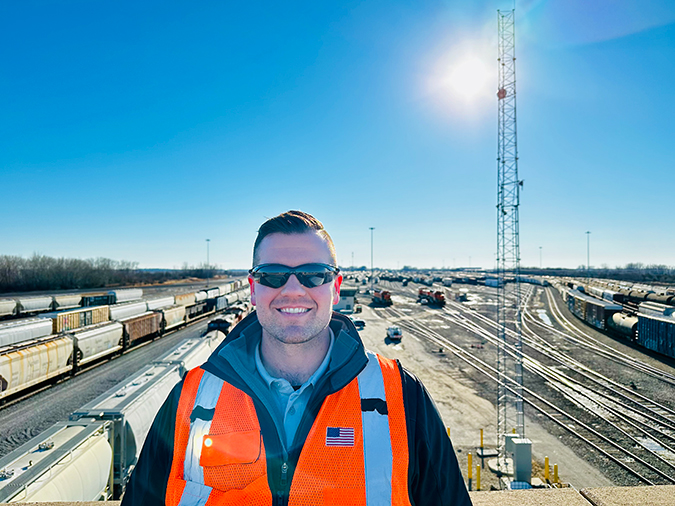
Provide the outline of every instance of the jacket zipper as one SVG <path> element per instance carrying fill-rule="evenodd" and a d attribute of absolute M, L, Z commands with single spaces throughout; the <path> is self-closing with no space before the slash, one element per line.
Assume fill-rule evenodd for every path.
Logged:
<path fill-rule="evenodd" d="M 287 482 L 288 464 L 285 460 L 281 466 L 281 478 L 280 482 L 281 488 L 277 493 L 277 502 L 278 506 L 284 506 L 286 503 L 286 498 L 288 497 L 287 488 Z"/>

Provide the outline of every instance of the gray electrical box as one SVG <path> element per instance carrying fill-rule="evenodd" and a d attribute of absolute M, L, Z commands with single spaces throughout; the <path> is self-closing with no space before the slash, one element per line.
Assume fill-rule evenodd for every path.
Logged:
<path fill-rule="evenodd" d="M 526 438 L 514 438 L 510 441 L 513 447 L 514 480 L 529 483 L 531 483 L 532 467 L 532 441 Z"/>
<path fill-rule="evenodd" d="M 506 434 L 505 437 L 505 450 L 507 454 L 512 454 L 514 451 L 513 439 L 519 439 L 521 435 L 515 434 Z"/>

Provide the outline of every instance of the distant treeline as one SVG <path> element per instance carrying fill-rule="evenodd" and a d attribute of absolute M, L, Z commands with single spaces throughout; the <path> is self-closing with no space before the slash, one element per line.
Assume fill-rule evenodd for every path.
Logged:
<path fill-rule="evenodd" d="M 204 279 L 223 273 L 223 271 L 204 265 L 194 267 L 184 264 L 182 269 L 164 270 L 156 269 L 150 270 L 138 269 L 138 262 L 112 260 L 105 258 L 87 259 L 55 258 L 36 254 L 29 258 L 13 256 L 0 256 L 0 293 L 33 291 L 38 290 L 62 290 L 96 288 L 140 284 L 159 283 L 177 279 L 196 278 Z"/>
<path fill-rule="evenodd" d="M 529 267 L 521 268 L 522 274 L 543 275 L 568 276 L 577 277 L 588 277 L 619 280 L 636 283 L 654 283 L 667 285 L 671 285 L 675 284 L 675 267 L 654 264 L 650 265 L 646 265 L 641 263 L 630 263 L 625 266 L 612 268 L 605 266 L 599 268 L 591 267 L 589 271 L 583 265 L 575 269 L 559 269 L 555 268 L 547 269 L 541 269 Z"/>

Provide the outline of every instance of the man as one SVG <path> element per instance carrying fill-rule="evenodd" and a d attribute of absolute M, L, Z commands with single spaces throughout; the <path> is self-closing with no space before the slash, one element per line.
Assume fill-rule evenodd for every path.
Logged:
<path fill-rule="evenodd" d="M 204 365 L 189 372 L 181 384 L 175 388 L 156 417 L 122 501 L 122 506 L 166 504 L 170 506 L 207 505 L 471 505 L 454 453 L 437 410 L 422 384 L 396 362 L 366 351 L 350 319 L 331 311 L 339 299 L 341 281 L 332 240 L 318 219 L 299 211 L 289 211 L 265 222 L 259 229 L 253 252 L 253 267 L 248 278 L 256 311 L 240 322 Z"/>

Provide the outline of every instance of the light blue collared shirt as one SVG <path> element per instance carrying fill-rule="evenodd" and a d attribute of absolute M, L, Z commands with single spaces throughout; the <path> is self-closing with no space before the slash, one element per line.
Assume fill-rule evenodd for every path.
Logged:
<path fill-rule="evenodd" d="M 256 346 L 255 359 L 257 370 L 273 395 L 276 402 L 275 409 L 271 410 L 273 416 L 282 419 L 285 435 L 286 449 L 290 448 L 313 389 L 321 376 L 327 370 L 335 337 L 329 326 L 330 344 L 326 356 L 318 368 L 302 386 L 296 391 L 287 379 L 272 377 L 263 365 L 260 353 L 260 343 Z"/>

